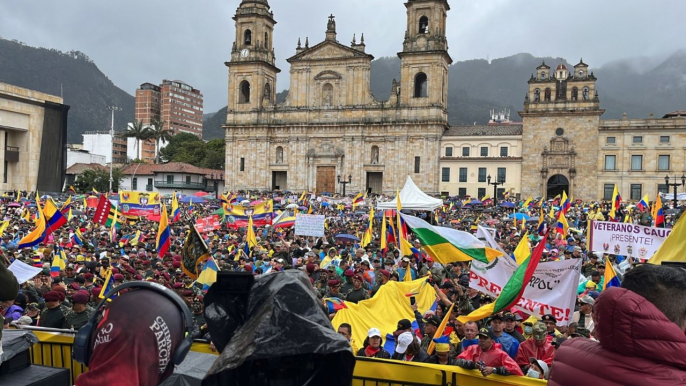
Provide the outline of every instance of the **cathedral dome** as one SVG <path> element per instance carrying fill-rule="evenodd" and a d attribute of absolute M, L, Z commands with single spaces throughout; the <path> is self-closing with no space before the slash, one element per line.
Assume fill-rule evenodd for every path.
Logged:
<path fill-rule="evenodd" d="M 555 70 L 557 71 L 560 70 L 567 70 L 567 67 L 563 64 L 562 63 L 558 65 Z"/>

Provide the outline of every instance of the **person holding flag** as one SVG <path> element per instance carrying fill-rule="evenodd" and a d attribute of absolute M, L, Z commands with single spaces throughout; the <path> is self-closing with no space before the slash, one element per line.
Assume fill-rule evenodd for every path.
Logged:
<path fill-rule="evenodd" d="M 180 210 L 178 201 L 176 193 L 176 191 L 173 192 L 172 201 L 172 216 L 171 221 L 172 223 L 177 222 L 180 220 Z"/>
<path fill-rule="evenodd" d="M 171 243 L 170 235 L 170 231 L 168 221 L 168 217 L 166 207 L 163 203 L 162 207 L 156 242 L 156 249 L 159 256 L 164 257 L 169 248 Z"/>

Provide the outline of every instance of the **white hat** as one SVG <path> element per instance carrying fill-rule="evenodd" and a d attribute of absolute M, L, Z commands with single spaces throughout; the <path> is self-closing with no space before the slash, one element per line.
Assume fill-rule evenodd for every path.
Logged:
<path fill-rule="evenodd" d="M 381 337 L 381 333 L 379 329 L 377 328 L 370 328 L 368 332 L 368 338 L 375 337 Z"/>
<path fill-rule="evenodd" d="M 401 334 L 400 334 L 397 339 L 397 343 L 395 351 L 401 354 L 405 353 L 409 345 L 413 342 L 414 338 L 411 332 L 405 332 Z"/>
<path fill-rule="evenodd" d="M 549 368 L 547 364 L 543 361 L 542 360 L 538 360 L 534 357 L 530 357 L 530 363 L 532 364 L 536 363 L 541 369 L 543 372 L 543 374 L 544 378 L 548 376 L 549 370 Z"/>

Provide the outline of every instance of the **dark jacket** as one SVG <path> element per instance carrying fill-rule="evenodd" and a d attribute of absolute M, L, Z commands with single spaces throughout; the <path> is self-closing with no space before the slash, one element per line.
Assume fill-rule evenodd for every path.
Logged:
<path fill-rule="evenodd" d="M 4 260 L 0 257 L 0 301 L 6 301 L 13 300 L 18 296 L 19 286 L 15 277 L 13 273 L 7 269 L 4 264 Z M 2 325 L 4 322 L 2 315 L 0 315 L 0 341 L 2 337 Z"/>
<path fill-rule="evenodd" d="M 686 384 L 686 334 L 651 303 L 641 296 L 624 288 L 611 287 L 602 292 L 595 304 L 593 315 L 596 326 L 595 333 L 600 342 L 582 338 L 567 340 L 556 353 L 548 383 L 549 386 L 566 385 L 578 385 L 581 378 L 585 384 L 608 385 L 679 385 Z"/>
<path fill-rule="evenodd" d="M 374 358 L 389 359 L 391 358 L 391 354 L 387 351 L 382 348 L 381 349 L 381 350 L 377 352 L 374 356 L 370 356 Z M 363 348 L 359 349 L 356 355 L 359 356 L 363 357 L 367 357 L 366 353 L 365 355 L 365 350 L 366 349 Z"/>
<path fill-rule="evenodd" d="M 429 358 L 429 356 L 425 350 L 421 349 L 420 349 L 419 353 L 414 356 L 411 361 L 412 362 L 422 362 L 422 363 L 426 362 Z M 392 355 L 391 359 L 402 360 L 404 360 L 405 354 L 401 354 L 396 352 Z"/>

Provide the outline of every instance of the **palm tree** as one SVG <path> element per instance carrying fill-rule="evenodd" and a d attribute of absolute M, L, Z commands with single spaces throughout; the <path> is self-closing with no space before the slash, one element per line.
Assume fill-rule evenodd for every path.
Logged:
<path fill-rule="evenodd" d="M 145 140 L 151 138 L 152 131 L 150 127 L 139 120 L 135 120 L 132 124 L 129 125 L 125 131 L 119 134 L 120 137 L 125 138 L 135 138 L 136 140 L 134 147 L 134 151 L 136 152 L 136 158 L 141 158 L 138 153 L 138 149 L 140 149 L 140 141 Z"/>
<path fill-rule="evenodd" d="M 165 143 L 169 142 L 174 134 L 173 130 L 164 128 L 164 121 L 154 120 L 150 128 L 150 136 L 149 138 L 155 140 L 155 163 L 159 163 L 159 158 L 160 142 Z"/>

